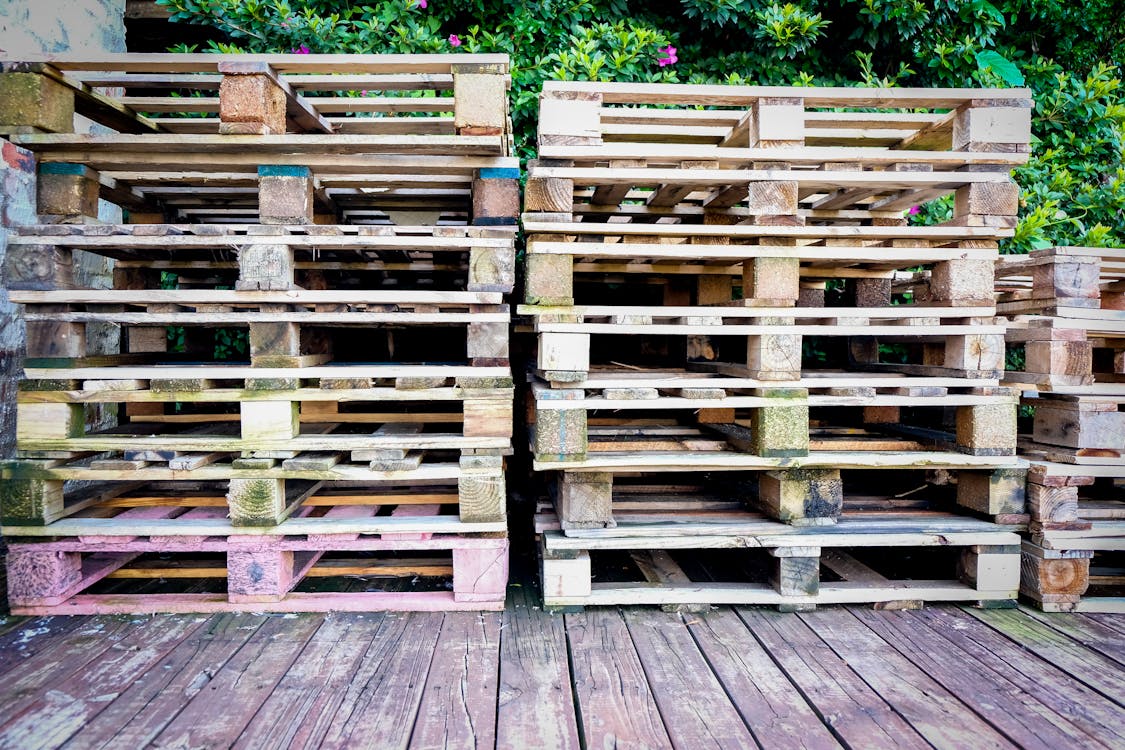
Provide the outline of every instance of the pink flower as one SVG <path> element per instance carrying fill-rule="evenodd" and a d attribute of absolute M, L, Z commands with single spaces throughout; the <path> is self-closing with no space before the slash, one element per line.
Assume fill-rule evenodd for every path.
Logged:
<path fill-rule="evenodd" d="M 427 0 L 417 0 L 416 6 L 420 8 L 425 9 L 429 6 Z"/>
<path fill-rule="evenodd" d="M 914 205 L 907 211 L 907 215 L 912 216 L 916 215 L 920 213 L 920 206 Z"/>
<path fill-rule="evenodd" d="M 291 53 L 296 54 L 310 54 L 311 52 L 310 48 L 306 44 L 301 44 L 298 48 L 291 49 Z"/>
<path fill-rule="evenodd" d="M 677 49 L 670 45 L 665 48 L 658 48 L 658 52 L 668 55 L 668 57 L 663 57 L 658 59 L 658 63 L 660 67 L 674 64 L 678 62 L 678 58 L 676 55 Z"/>
<path fill-rule="evenodd" d="M 453 47 L 457 47 L 461 46 L 462 42 L 456 34 L 451 34 L 448 39 L 449 44 Z"/>

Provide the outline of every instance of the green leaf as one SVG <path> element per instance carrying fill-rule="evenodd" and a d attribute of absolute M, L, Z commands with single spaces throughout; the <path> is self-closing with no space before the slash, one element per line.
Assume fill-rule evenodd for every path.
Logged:
<path fill-rule="evenodd" d="M 981 69 L 990 69 L 1009 85 L 1016 86 L 1022 86 L 1026 83 L 1024 77 L 1017 66 L 1002 55 L 993 50 L 985 50 L 976 54 L 976 61 Z"/>

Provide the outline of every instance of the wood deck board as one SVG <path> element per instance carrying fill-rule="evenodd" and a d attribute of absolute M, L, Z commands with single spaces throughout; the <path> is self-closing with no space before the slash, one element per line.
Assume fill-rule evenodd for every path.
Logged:
<path fill-rule="evenodd" d="M 16 747 L 32 747 L 38 744 L 57 745 L 67 740 L 126 690 L 132 681 L 157 668 L 167 654 L 201 627 L 200 620 L 183 618 L 170 622 L 164 627 L 152 633 L 136 629 L 126 629 L 124 638 L 83 669 L 56 683 L 47 691 L 39 693 L 35 701 L 19 712 L 12 710 L 6 711 L 6 720 L 0 729 L 6 740 Z"/>
<path fill-rule="evenodd" d="M 854 607 L 851 613 L 904 657 L 1003 734 L 1008 740 L 1026 748 L 1041 748 L 1045 750 L 1067 746 L 1098 746 L 1097 741 L 1070 723 L 1056 721 L 1054 711 L 1034 694 L 991 670 L 989 661 L 977 660 L 960 648 L 957 630 L 935 630 L 923 623 L 910 612 L 879 612 Z"/>
<path fill-rule="evenodd" d="M 495 745 L 497 712 L 498 666 L 501 614 L 493 612 L 480 613 L 459 612 L 445 614 L 409 744 L 409 748 L 491 747 Z"/>
<path fill-rule="evenodd" d="M 388 614 L 372 637 L 370 646 L 345 694 L 345 698 L 320 741 L 310 741 L 309 747 L 342 748 L 366 747 L 405 748 L 408 744 L 414 720 L 417 714 L 443 618 L 440 613 L 413 613 L 409 614 Z"/>
<path fill-rule="evenodd" d="M 24 748 L 267 747 L 705 747 L 951 747 L 971 740 L 972 747 L 1125 747 L 1120 635 L 1125 618 L 1081 615 L 1063 619 L 1022 610 L 980 611 L 941 605 L 904 613 L 829 606 L 812 613 L 784 614 L 769 609 L 719 607 L 703 613 L 668 613 L 650 608 L 595 608 L 564 616 L 542 611 L 533 587 L 513 586 L 506 613 L 342 613 L 277 616 L 238 614 L 71 618 L 10 618 L 0 632 L 0 746 Z"/>
<path fill-rule="evenodd" d="M 563 617 L 543 616 L 536 598 L 527 585 L 513 586 L 503 618 L 500 654 L 496 739 L 497 748 L 518 750 L 539 744 L 558 750 L 577 750 L 581 747 L 571 680 L 566 631 Z"/>
<path fill-rule="evenodd" d="M 693 750 L 697 748 L 742 748 L 756 746 L 755 741 L 697 647 L 682 622 L 659 611 L 647 609 L 629 609 L 624 613 L 627 626 L 674 747 L 681 750 Z"/>
<path fill-rule="evenodd" d="M 1119 665 L 1111 659 L 1085 647 L 1042 622 L 1010 610 L 966 610 L 973 616 L 1018 642 L 1035 642 L 1036 651 L 1053 664 L 1121 706 L 1125 706 L 1125 693 L 1122 689 L 1122 674 Z"/>
<path fill-rule="evenodd" d="M 1051 706 L 1060 720 L 1073 722 L 1079 728 L 1109 744 L 1119 746 L 1125 741 L 1125 728 L 1122 724 L 1125 714 L 1117 704 L 1101 695 L 1043 657 L 1042 652 L 1036 656 L 1031 650 L 1038 644 L 1022 645 L 970 616 L 942 608 L 926 608 L 912 616 L 941 632 L 958 631 L 958 645 L 972 658 L 988 664 L 990 668 L 1022 689 L 1034 694 Z"/>
<path fill-rule="evenodd" d="M 825 750 L 842 747 L 820 720 L 797 688 L 789 680 L 734 612 L 725 608 L 716 611 L 687 617 L 686 623 L 696 643 L 760 746 Z"/>
<path fill-rule="evenodd" d="M 624 620 L 617 609 L 601 608 L 565 617 L 570 646 L 576 704 L 587 748 L 629 747 L 672 748 L 672 744 Z"/>
<path fill-rule="evenodd" d="M 172 721 L 187 702 L 205 688 L 235 654 L 256 634 L 267 618 L 259 615 L 225 613 L 210 618 L 189 638 L 169 654 L 157 669 L 150 670 L 137 679 L 119 696 L 79 731 L 66 746 L 76 748 L 143 747 Z M 80 622 L 84 618 L 64 618 Z M 161 621 L 173 618 L 155 618 Z"/>
<path fill-rule="evenodd" d="M 815 707 L 820 718 L 844 744 L 850 747 L 931 748 L 930 744 L 874 690 L 869 686 L 825 643 L 802 621 L 794 615 L 787 615 L 765 610 L 739 608 L 740 617 L 789 678 Z"/>
<path fill-rule="evenodd" d="M 241 733 L 289 669 L 306 643 L 323 623 L 321 618 L 301 616 L 290 619 L 275 616 L 262 626 L 256 637 L 247 642 L 224 666 L 208 685 L 187 702 L 175 717 L 150 743 L 159 747 L 211 747 L 222 746 Z"/>
<path fill-rule="evenodd" d="M 383 618 L 383 613 L 337 613 L 328 616 L 239 737 L 236 748 L 302 747 L 314 735 L 318 724 L 330 720 L 342 694 L 346 689 L 371 638 L 371 628 Z"/>
<path fill-rule="evenodd" d="M 972 746 L 976 748 L 1007 748 L 1016 747 L 987 723 L 969 711 L 939 683 L 907 659 L 887 648 L 884 641 L 869 628 L 843 612 L 822 609 L 801 617 L 858 675 L 932 744 L 938 747 Z"/>

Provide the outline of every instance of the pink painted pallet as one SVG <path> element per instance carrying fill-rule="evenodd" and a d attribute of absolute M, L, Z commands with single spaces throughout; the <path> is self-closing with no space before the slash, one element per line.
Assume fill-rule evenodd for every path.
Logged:
<path fill-rule="evenodd" d="M 273 612 L 498 610 L 504 607 L 509 561 L 507 536 L 401 533 L 374 538 L 353 534 L 310 534 L 299 536 L 246 535 L 194 537 L 103 537 L 91 536 L 40 542 L 16 542 L 9 545 L 7 564 L 8 598 L 12 614 L 37 615 L 139 614 L 240 611 Z"/>

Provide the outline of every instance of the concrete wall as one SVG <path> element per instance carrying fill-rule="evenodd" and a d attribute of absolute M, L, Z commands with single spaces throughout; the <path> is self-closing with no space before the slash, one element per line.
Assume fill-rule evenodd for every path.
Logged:
<path fill-rule="evenodd" d="M 0 0 L 0 59 L 19 59 L 21 55 L 66 52 L 96 53 L 125 51 L 124 0 Z M 0 456 L 9 457 L 14 449 L 15 418 L 14 397 L 20 373 L 24 342 L 23 326 L 4 289 L 0 287 Z M 0 225 L 7 227 L 36 223 L 35 182 L 35 161 L 31 153 L 0 140 Z M 111 286 L 111 271 L 107 262 L 86 254 L 77 261 L 80 280 L 85 285 L 100 287 Z M 103 329 L 89 331 L 96 351 L 113 351 L 116 346 L 116 331 Z M 120 210 L 110 204 L 100 205 L 99 218 L 104 221 L 120 221 Z M 86 132 L 97 128 L 79 116 L 74 124 L 77 131 Z M 0 229 L 0 265 L 6 250 L 7 231 Z"/>

